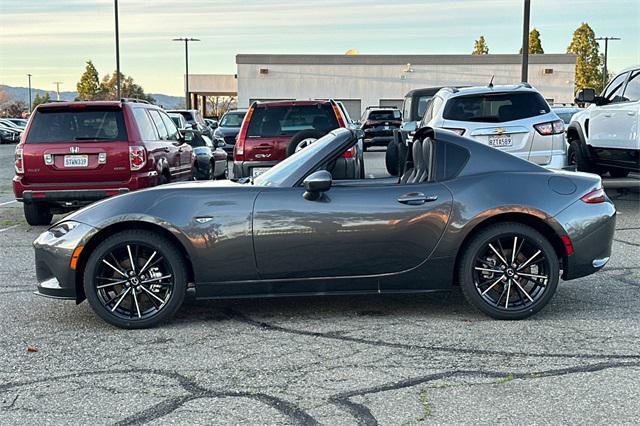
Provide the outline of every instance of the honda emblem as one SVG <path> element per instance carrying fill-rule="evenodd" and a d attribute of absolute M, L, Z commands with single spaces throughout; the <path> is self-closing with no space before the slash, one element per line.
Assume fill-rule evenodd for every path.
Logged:
<path fill-rule="evenodd" d="M 70 148 L 70 152 L 73 154 L 75 154 L 79 153 L 79 147 L 75 146 L 71 146 Z"/>

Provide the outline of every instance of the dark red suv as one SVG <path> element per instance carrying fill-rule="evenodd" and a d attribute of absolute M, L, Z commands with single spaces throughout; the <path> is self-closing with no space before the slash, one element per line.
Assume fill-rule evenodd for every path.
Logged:
<path fill-rule="evenodd" d="M 192 150 L 167 114 L 160 108 L 148 103 L 123 101 L 97 102 L 64 102 L 39 105 L 32 115 L 21 141 L 16 147 L 15 162 L 16 175 L 13 180 L 13 189 L 17 200 L 24 202 L 24 211 L 27 222 L 32 225 L 45 225 L 50 223 L 54 213 L 63 213 L 103 198 L 172 181 L 191 179 L 194 156 Z"/>
<path fill-rule="evenodd" d="M 234 165 L 234 178 L 256 177 L 281 161 L 335 129 L 342 127 L 353 127 L 340 105 L 332 100 L 306 100 L 302 101 L 284 101 L 254 102 L 248 110 L 239 131 L 233 153 Z M 334 179 L 358 178 L 364 174 L 361 142 L 345 153 L 345 160 L 337 162 L 332 173 Z"/>

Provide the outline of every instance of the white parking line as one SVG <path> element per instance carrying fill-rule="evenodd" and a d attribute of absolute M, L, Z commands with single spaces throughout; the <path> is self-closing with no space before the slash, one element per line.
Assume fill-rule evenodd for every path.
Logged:
<path fill-rule="evenodd" d="M 17 202 L 17 200 L 11 200 L 13 201 L 3 202 L 5 203 L 0 203 L 0 206 L 2 206 Z"/>
<path fill-rule="evenodd" d="M 17 227 L 20 225 L 17 224 L 3 229 L 0 229 L 0 233 L 4 232 Z"/>

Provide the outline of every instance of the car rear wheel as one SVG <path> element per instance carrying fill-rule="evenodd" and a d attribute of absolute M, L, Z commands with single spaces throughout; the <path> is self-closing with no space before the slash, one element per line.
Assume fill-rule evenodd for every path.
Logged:
<path fill-rule="evenodd" d="M 570 144 L 567 152 L 568 160 L 569 165 L 575 165 L 578 171 L 593 173 L 598 173 L 599 171 L 584 154 L 582 150 L 579 142 L 574 140 Z"/>
<path fill-rule="evenodd" d="M 464 296 L 472 305 L 493 318 L 511 320 L 527 318 L 544 308 L 555 292 L 559 278 L 559 262 L 553 246 L 544 236 L 531 227 L 517 223 L 493 224 L 474 236 L 464 249 L 463 255 L 459 264 L 458 277 Z"/>
<path fill-rule="evenodd" d="M 51 223 L 53 216 L 50 210 L 46 204 L 42 203 L 24 203 L 24 213 L 27 223 L 32 226 L 41 226 L 48 225 Z"/>
<path fill-rule="evenodd" d="M 313 143 L 318 139 L 325 135 L 324 133 L 318 130 L 311 129 L 301 131 L 292 136 L 292 137 L 287 148 L 287 157 L 292 155 L 296 152 L 308 146 Z"/>
<path fill-rule="evenodd" d="M 172 317 L 182 304 L 185 295 L 187 276 L 185 262 L 179 250 L 167 238 L 150 231 L 132 230 L 118 233 L 108 238 L 97 246 L 88 259 L 84 274 L 84 290 L 88 301 L 95 312 L 107 322 L 118 327 L 131 329 L 152 327 Z"/>

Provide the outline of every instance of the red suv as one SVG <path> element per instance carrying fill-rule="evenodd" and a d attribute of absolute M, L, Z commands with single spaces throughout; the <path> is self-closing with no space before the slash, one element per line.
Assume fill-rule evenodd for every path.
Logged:
<path fill-rule="evenodd" d="M 147 103 L 124 101 L 102 102 L 64 102 L 39 105 L 32 115 L 21 141 L 16 147 L 15 160 L 16 175 L 13 180 L 13 188 L 16 199 L 24 203 L 24 213 L 29 225 L 48 225 L 54 213 L 63 213 L 103 198 L 172 181 L 190 180 L 195 159 L 192 150 L 167 114 L 159 107 Z"/>
<path fill-rule="evenodd" d="M 235 178 L 256 177 L 287 157 L 310 144 L 336 128 L 353 126 L 339 104 L 332 100 L 305 100 L 294 101 L 254 102 L 248 110 L 241 126 L 233 152 L 234 163 L 233 168 Z M 361 142 L 345 153 L 344 160 L 337 162 L 332 171 L 333 179 L 355 179 L 364 176 L 362 146 Z"/>

